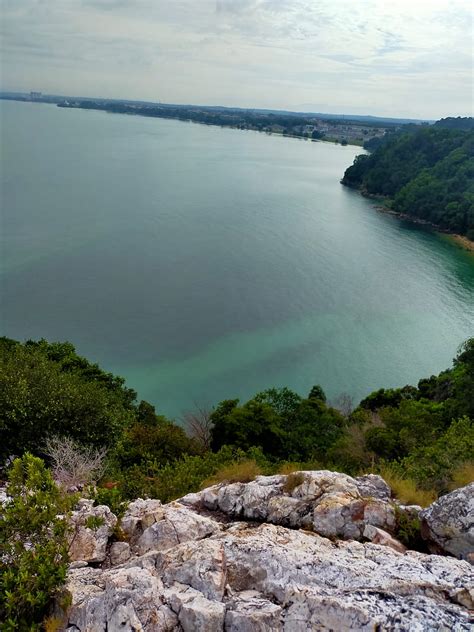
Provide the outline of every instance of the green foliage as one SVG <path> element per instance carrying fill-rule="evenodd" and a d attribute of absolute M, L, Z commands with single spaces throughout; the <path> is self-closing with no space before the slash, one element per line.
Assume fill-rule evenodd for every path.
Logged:
<path fill-rule="evenodd" d="M 421 531 L 421 524 L 419 518 L 415 516 L 412 517 L 407 513 L 395 505 L 394 505 L 396 524 L 396 536 L 408 549 L 418 551 L 427 552 L 426 545 L 426 541 L 422 538 Z"/>
<path fill-rule="evenodd" d="M 65 348 L 72 354 L 73 347 L 66 343 L 49 345 L 45 342 L 20 344 L 6 339 L 0 339 L 0 379 L 2 386 L 0 393 L 0 460 L 12 455 L 21 455 L 27 450 L 38 454 L 47 436 L 52 434 L 68 436 L 82 443 L 99 447 L 112 445 L 135 414 L 130 407 L 129 391 L 121 388 L 121 383 L 95 369 L 94 365 L 82 366 L 76 370 L 59 352 Z M 53 355 L 52 348 L 57 350 Z"/>
<path fill-rule="evenodd" d="M 308 399 L 314 399 L 319 400 L 323 402 L 326 402 L 326 396 L 324 392 L 324 391 L 320 385 L 314 385 L 311 390 L 308 396 Z"/>
<path fill-rule="evenodd" d="M 470 419 L 465 417 L 451 423 L 447 430 L 433 443 L 425 445 L 421 445 L 404 458 L 401 463 L 404 472 L 421 486 L 425 488 L 433 487 L 440 492 L 448 492 L 453 473 L 460 464 L 469 461 L 474 453 L 474 422 Z"/>
<path fill-rule="evenodd" d="M 303 399 L 287 388 L 271 389 L 258 394 L 251 400 L 242 406 L 238 406 L 238 400 L 228 400 L 221 403 L 210 416 L 213 423 L 211 447 L 216 450 L 225 445 L 231 445 L 246 451 L 253 446 L 261 448 L 264 453 L 274 458 L 287 458 L 306 461 L 316 459 L 328 449 L 342 433 L 344 420 L 340 413 L 326 405 L 324 391 L 317 385 L 312 390 L 308 399 Z"/>
<path fill-rule="evenodd" d="M 231 445 L 246 451 L 253 446 L 261 447 L 264 452 L 271 455 L 279 454 L 283 451 L 284 439 L 284 433 L 282 427 L 282 419 L 275 411 L 270 404 L 252 400 L 242 406 L 238 406 L 238 400 L 228 400 L 221 403 L 210 416 L 213 426 L 211 433 L 211 448 L 216 451 L 225 445 Z"/>
<path fill-rule="evenodd" d="M 64 496 L 52 479 L 42 460 L 27 453 L 21 458 L 15 460 L 10 470 L 7 491 L 12 499 L 4 508 L 0 523 L 0 619 L 3 623 L 2 630 L 38 630 L 55 595 L 65 581 L 68 561 L 65 515 L 74 499 Z"/>
<path fill-rule="evenodd" d="M 436 225 L 442 228 L 464 235 L 474 230 L 474 133 L 471 120 L 468 126 L 461 122 L 454 124 L 445 118 L 445 123 L 429 127 L 416 127 L 402 133 L 392 135 L 370 155 L 358 156 L 344 174 L 343 183 L 361 189 L 369 194 L 393 198 L 392 208 L 398 212 Z"/>
<path fill-rule="evenodd" d="M 138 420 L 132 423 L 129 427 L 125 428 L 114 452 L 114 457 L 119 468 L 125 468 L 135 464 L 140 465 L 153 460 L 163 464 L 177 459 L 186 454 L 197 454 L 200 449 L 196 441 L 188 437 L 182 428 L 172 423 L 165 418 L 154 413 L 154 409 L 150 404 L 146 404 L 147 415 L 143 416 L 144 407 L 142 402 L 139 408 Z"/>
<path fill-rule="evenodd" d="M 96 530 L 98 529 L 105 524 L 105 519 L 101 516 L 96 516 L 92 515 L 87 517 L 85 523 L 85 527 L 90 529 L 92 530 Z"/>
<path fill-rule="evenodd" d="M 215 472 L 212 476 L 201 483 L 201 487 L 205 488 L 212 485 L 224 482 L 226 483 L 247 482 L 253 481 L 256 477 L 262 473 L 260 468 L 254 459 L 246 459 L 248 460 L 236 461 L 224 466 Z"/>
<path fill-rule="evenodd" d="M 126 508 L 126 504 L 124 501 L 121 490 L 117 487 L 97 487 L 93 494 L 94 505 L 107 505 L 114 514 L 118 517 L 122 516 Z"/>
<path fill-rule="evenodd" d="M 279 416 L 287 418 L 296 411 L 302 400 L 301 396 L 286 387 L 281 388 L 271 388 L 256 394 L 253 399 L 256 402 L 268 404 Z"/>

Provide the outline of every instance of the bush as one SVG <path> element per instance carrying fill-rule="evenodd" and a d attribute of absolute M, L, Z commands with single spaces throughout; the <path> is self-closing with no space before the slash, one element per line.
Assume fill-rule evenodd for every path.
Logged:
<path fill-rule="evenodd" d="M 65 517 L 75 498 L 65 496 L 55 484 L 43 461 L 27 453 L 21 458 L 15 460 L 9 473 L 7 492 L 12 499 L 4 508 L 0 521 L 0 542 L 2 553 L 0 560 L 0 620 L 4 621 L 2 629 L 6 632 L 17 630 L 38 630 L 54 598 L 65 581 L 68 561 L 67 548 L 67 527 Z"/>
<path fill-rule="evenodd" d="M 92 497 L 96 506 L 101 505 L 105 505 L 109 507 L 112 512 L 118 517 L 122 516 L 126 509 L 126 503 L 124 502 L 121 490 L 116 487 L 100 487 L 95 489 Z"/>
<path fill-rule="evenodd" d="M 471 460 L 474 453 L 474 423 L 469 418 L 465 417 L 453 422 L 437 441 L 427 446 L 420 446 L 401 462 L 401 466 L 407 477 L 412 479 L 422 488 L 434 488 L 439 492 L 443 493 L 449 490 L 452 483 L 451 477 L 459 465 Z"/>
<path fill-rule="evenodd" d="M 107 452 L 105 448 L 97 449 L 90 446 L 82 446 L 69 437 L 48 437 L 45 443 L 44 453 L 51 459 L 54 480 L 67 491 L 70 490 L 77 491 L 88 485 L 94 485 L 103 475 L 105 471 L 105 460 Z"/>
<path fill-rule="evenodd" d="M 419 518 L 414 516 L 412 517 L 399 508 L 395 506 L 396 528 L 396 537 L 409 549 L 424 552 L 428 552 L 427 545 L 421 534 L 421 524 Z"/>

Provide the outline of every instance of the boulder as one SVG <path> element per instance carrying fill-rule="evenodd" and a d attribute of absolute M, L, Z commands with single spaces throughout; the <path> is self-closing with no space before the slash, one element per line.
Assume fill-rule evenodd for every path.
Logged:
<path fill-rule="evenodd" d="M 422 534 L 435 552 L 445 552 L 461 559 L 467 559 L 474 565 L 474 482 L 441 497 L 426 509 L 420 512 Z"/>
<path fill-rule="evenodd" d="M 116 516 L 112 513 L 108 506 L 103 505 L 94 507 L 92 501 L 87 501 L 83 500 L 78 504 L 78 509 L 72 513 L 71 522 L 72 527 L 69 544 L 69 553 L 70 561 L 84 561 L 88 563 L 95 563 L 102 562 L 106 559 L 108 541 L 114 530 L 117 520 Z"/>
<path fill-rule="evenodd" d="M 188 586 L 178 583 L 173 583 L 170 588 L 164 591 L 164 596 L 171 609 L 177 616 L 183 632 L 195 632 L 199 630 L 204 630 L 207 632 L 221 632 L 224 628 L 225 611 L 226 611 L 225 605 L 220 601 L 214 601 L 209 599 L 198 591 Z"/>
<path fill-rule="evenodd" d="M 144 500 L 140 499 L 130 504 L 120 523 L 121 530 L 130 543 L 132 552 L 142 555 L 149 551 L 156 551 L 165 550 L 187 540 L 197 540 L 215 533 L 220 529 L 220 525 L 214 520 L 189 510 L 180 503 L 170 503 L 164 506 L 158 500 Z"/>
<path fill-rule="evenodd" d="M 119 541 L 113 543 L 110 548 L 110 563 L 114 566 L 122 564 L 130 558 L 131 554 L 130 549 L 130 545 L 126 542 Z"/>
<path fill-rule="evenodd" d="M 322 470 L 316 471 L 296 472 L 290 475 L 258 476 L 254 481 L 247 483 L 219 484 L 183 499 L 186 504 L 222 512 L 235 519 L 241 518 L 281 525 L 293 528 L 309 528 L 328 538 L 362 539 L 366 525 L 370 525 L 389 531 L 395 531 L 396 521 L 394 506 L 390 499 L 391 490 L 381 477 L 371 474 L 355 478 L 339 473 Z"/>

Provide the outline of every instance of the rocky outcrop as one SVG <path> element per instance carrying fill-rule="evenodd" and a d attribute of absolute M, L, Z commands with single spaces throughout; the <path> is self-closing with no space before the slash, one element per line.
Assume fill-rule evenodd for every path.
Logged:
<path fill-rule="evenodd" d="M 231 523 L 227 528 L 203 540 L 185 542 L 161 552 L 150 552 L 116 568 L 105 570 L 82 568 L 69 571 L 68 587 L 74 600 L 69 614 L 69 625 L 86 632 L 126 630 L 243 631 L 257 630 L 301 632 L 312 630 L 370 630 L 377 629 L 418 630 L 471 630 L 467 606 L 472 604 L 474 580 L 473 568 L 465 561 L 413 552 L 400 554 L 387 547 L 353 541 L 334 543 L 315 534 L 266 524 L 257 527 L 244 523 Z"/>
<path fill-rule="evenodd" d="M 449 553 L 461 559 L 467 559 L 474 565 L 474 483 L 472 483 L 441 497 L 429 507 L 419 514 L 422 521 L 422 532 L 424 536 L 431 544 L 433 550 Z"/>
<path fill-rule="evenodd" d="M 79 561 L 84 561 L 90 563 L 96 563 L 103 562 L 106 557 L 108 541 L 112 534 L 117 521 L 116 517 L 111 511 L 108 506 L 93 506 L 93 501 L 85 500 L 80 500 L 78 510 L 73 512 L 71 520 L 72 524 L 72 528 L 69 547 L 69 557 L 72 562 Z"/>
<path fill-rule="evenodd" d="M 465 560 L 408 551 L 383 528 L 392 524 L 392 507 L 389 487 L 377 476 L 355 478 L 324 471 L 299 473 L 295 476 L 258 477 L 253 483 L 216 486 L 164 506 L 157 500 L 138 500 L 130 504 L 115 534 L 123 541 L 110 542 L 102 568 L 92 568 L 83 561 L 70 565 L 67 587 L 72 598 L 65 628 L 70 632 L 166 631 L 303 632 L 317 630 L 454 630 L 459 632 L 472 629 L 474 602 L 474 568 Z"/>
<path fill-rule="evenodd" d="M 182 503 L 197 507 L 201 506 L 214 511 L 218 510 L 235 519 L 243 518 L 295 528 L 306 528 L 326 537 L 348 539 L 363 539 L 366 525 L 371 525 L 392 532 L 396 526 L 396 519 L 393 505 L 390 501 L 391 490 L 381 477 L 374 475 L 353 478 L 345 474 L 327 471 L 305 471 L 289 475 L 259 476 L 252 482 L 213 486 L 198 494 L 192 494 L 181 499 Z"/>

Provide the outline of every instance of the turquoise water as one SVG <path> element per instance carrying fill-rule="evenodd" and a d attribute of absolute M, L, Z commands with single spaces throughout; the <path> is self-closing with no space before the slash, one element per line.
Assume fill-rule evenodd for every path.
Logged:
<path fill-rule="evenodd" d="M 52 105 L 1 102 L 2 166 L 1 170 L 2 236 L 2 334 L 19 339 L 72 340 L 79 352 L 119 375 L 163 413 L 176 417 L 196 404 L 210 406 L 227 397 L 246 398 L 265 387 L 287 385 L 305 395 L 314 383 L 320 383 L 331 398 L 345 391 L 358 400 L 377 387 L 404 385 L 448 367 L 460 343 L 474 332 L 474 258 L 438 236 L 377 212 L 369 201 L 338 183 L 359 149 L 179 122 L 58 108 Z"/>

